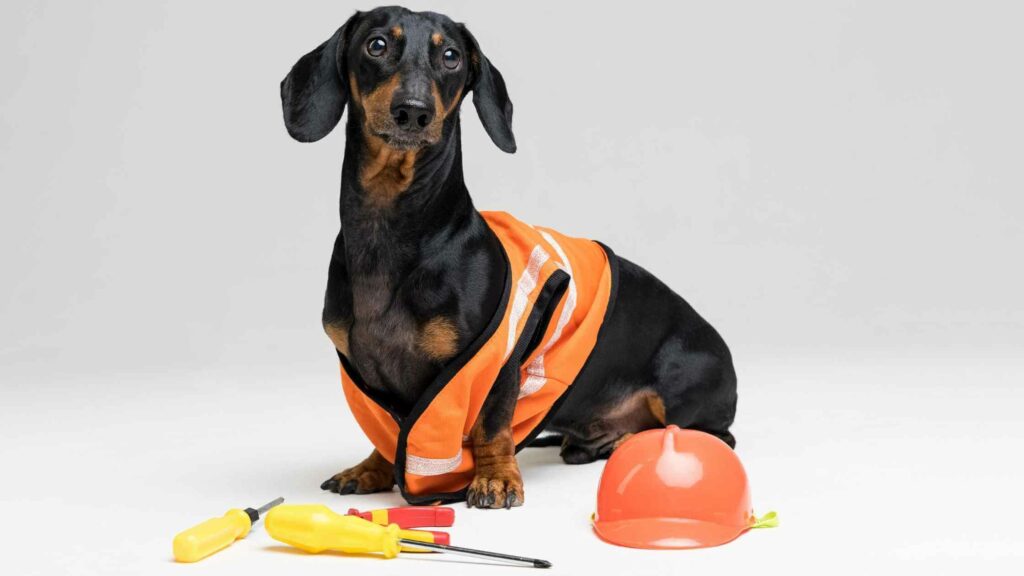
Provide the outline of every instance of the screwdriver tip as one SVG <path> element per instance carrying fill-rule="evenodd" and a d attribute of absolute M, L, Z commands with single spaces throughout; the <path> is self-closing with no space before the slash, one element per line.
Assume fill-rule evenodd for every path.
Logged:
<path fill-rule="evenodd" d="M 536 559 L 532 561 L 535 568 L 549 568 L 553 565 L 549 562 L 544 560 Z"/>
<path fill-rule="evenodd" d="M 255 511 L 258 518 L 264 516 L 266 512 L 278 505 L 284 502 L 284 497 L 279 497 L 261 506 Z"/>

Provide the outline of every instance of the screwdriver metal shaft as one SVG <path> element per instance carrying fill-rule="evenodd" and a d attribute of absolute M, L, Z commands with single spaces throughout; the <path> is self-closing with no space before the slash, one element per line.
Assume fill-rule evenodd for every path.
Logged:
<path fill-rule="evenodd" d="M 552 563 L 544 560 L 439 544 L 414 537 L 411 533 L 402 531 L 395 522 L 386 526 L 374 523 L 359 516 L 338 514 L 323 504 L 297 505 L 286 504 L 275 508 L 268 513 L 265 522 L 266 531 L 272 538 L 311 553 L 319 553 L 329 550 L 350 554 L 379 554 L 385 559 L 396 558 L 401 551 L 428 550 L 468 555 L 478 558 L 489 558 L 537 568 L 550 568 Z"/>
<path fill-rule="evenodd" d="M 284 497 L 279 497 L 262 506 L 257 509 L 257 513 L 259 517 L 263 517 L 267 511 L 276 506 L 284 502 Z"/>
<path fill-rule="evenodd" d="M 553 564 L 544 560 L 487 551 L 454 546 L 437 544 L 405 539 L 398 539 L 401 544 L 415 547 L 419 547 L 437 550 L 441 552 L 451 553 L 479 557 L 484 557 L 497 559 L 509 562 L 519 563 L 538 568 L 550 568 Z"/>

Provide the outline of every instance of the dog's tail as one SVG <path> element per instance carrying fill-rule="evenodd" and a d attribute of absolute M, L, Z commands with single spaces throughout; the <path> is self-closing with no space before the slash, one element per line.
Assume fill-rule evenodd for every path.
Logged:
<path fill-rule="evenodd" d="M 564 435 L 554 434 L 539 436 L 532 441 L 530 443 L 527 447 L 533 448 L 534 447 L 542 447 L 561 446 L 564 439 Z"/>

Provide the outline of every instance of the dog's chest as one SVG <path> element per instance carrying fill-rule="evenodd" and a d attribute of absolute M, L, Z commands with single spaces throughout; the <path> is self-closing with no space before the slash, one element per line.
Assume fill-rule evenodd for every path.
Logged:
<path fill-rule="evenodd" d="M 350 336 L 351 361 L 360 374 L 366 385 L 395 399 L 405 406 L 411 406 L 437 372 L 437 367 L 425 356 L 418 345 L 419 327 L 410 309 L 397 302 L 392 302 L 386 306 L 371 307 L 384 293 L 377 291 L 361 303 L 356 290 L 356 314 L 351 327 Z M 360 312 L 360 304 L 373 309 Z"/>

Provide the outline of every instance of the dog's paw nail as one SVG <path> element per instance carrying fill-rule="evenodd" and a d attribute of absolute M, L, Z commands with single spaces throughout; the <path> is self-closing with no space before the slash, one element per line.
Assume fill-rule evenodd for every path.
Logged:
<path fill-rule="evenodd" d="M 332 478 L 323 482 L 320 486 L 321 490 L 330 490 L 337 485 L 337 481 Z"/>
<path fill-rule="evenodd" d="M 486 504 L 487 494 L 480 491 L 471 489 L 467 495 L 466 503 L 468 508 L 485 508 Z"/>

